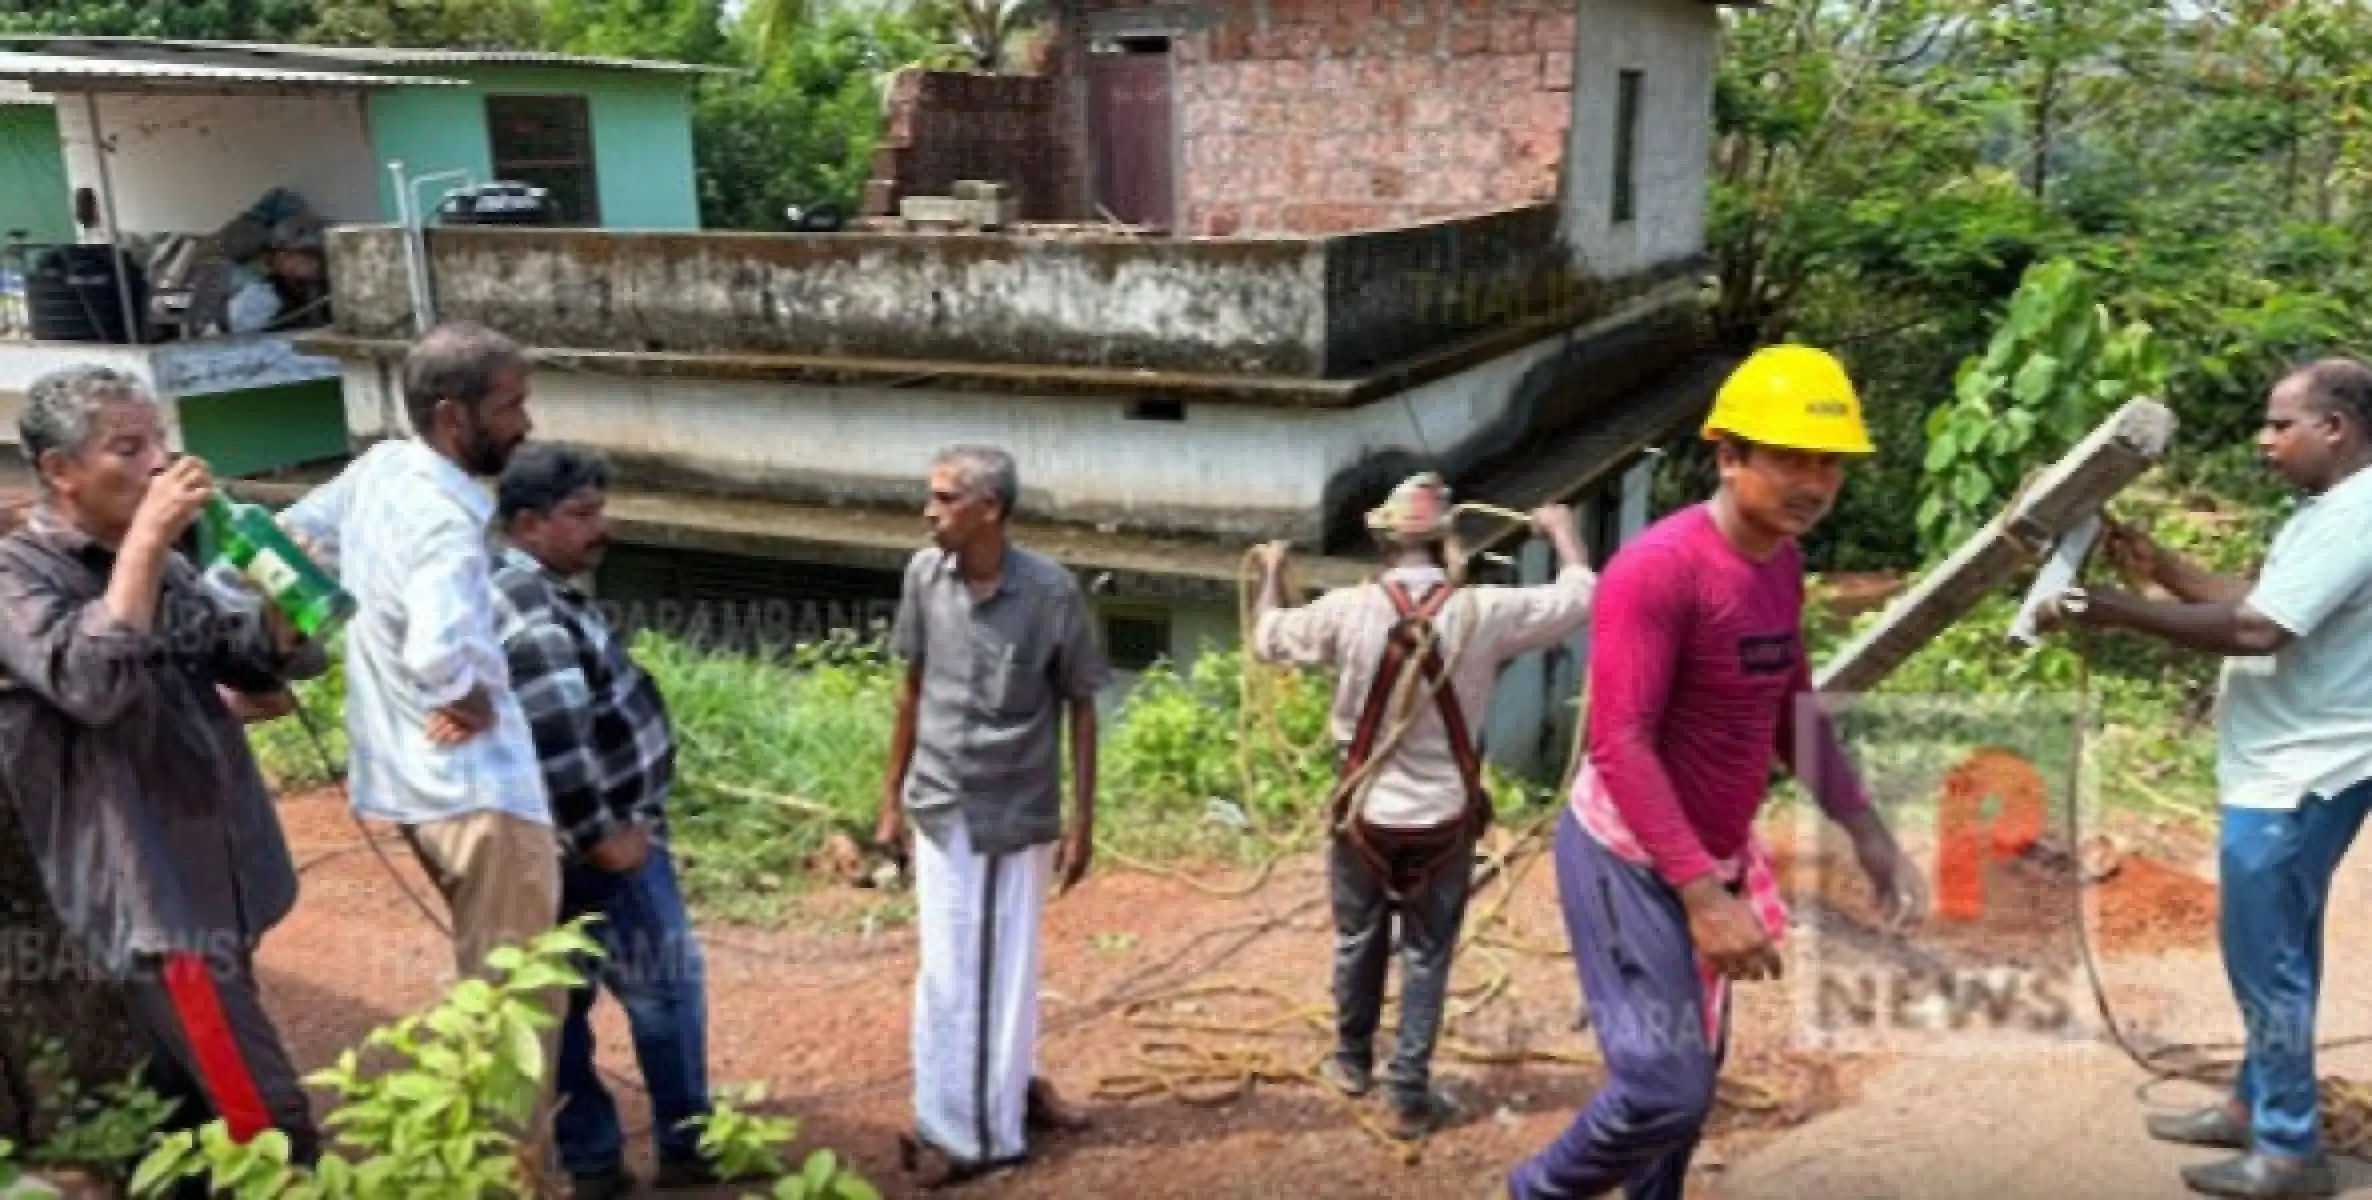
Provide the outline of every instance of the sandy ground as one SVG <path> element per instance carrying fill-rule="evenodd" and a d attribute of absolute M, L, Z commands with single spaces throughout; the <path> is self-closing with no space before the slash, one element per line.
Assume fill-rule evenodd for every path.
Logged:
<path fill-rule="evenodd" d="M 1436 1071 L 1466 1113 L 1427 1142 L 1415 1163 L 1361 1126 L 1351 1105 L 1291 1076 L 1323 1055 L 1329 946 L 1317 860 L 1289 861 L 1247 895 L 1215 895 L 1248 879 L 1220 872 L 1191 882 L 1108 863 L 1079 890 L 1053 904 L 1046 919 L 1041 1066 L 1077 1101 L 1143 1067 L 1142 1056 L 1181 1040 L 1203 1052 L 1256 1054 L 1276 1074 L 1217 1104 L 1164 1096 L 1093 1102 L 1094 1128 L 1042 1140 L 1029 1168 L 959 1189 L 968 1196 L 1484 1196 L 1500 1194 L 1505 1169 L 1556 1137 L 1600 1080 L 1591 1055 L 1545 858 L 1476 896 L 1477 938 L 1459 960 L 1459 1002 Z M 812 894 L 781 931 L 703 927 L 710 968 L 712 1072 L 718 1085 L 764 1082 L 770 1110 L 802 1121 L 800 1148 L 832 1147 L 891 1195 L 914 1195 L 896 1165 L 895 1136 L 908 1125 L 908 1025 L 915 954 L 912 927 L 868 919 L 878 894 L 833 888 Z M 302 1068 L 320 1065 L 379 1025 L 432 1002 L 451 975 L 445 946 L 365 844 L 334 791 L 288 799 L 282 810 L 305 881 L 298 912 L 267 942 L 260 962 L 268 1000 Z M 1849 1122 L 1924 1052 L 1918 1044 L 1830 1048 L 1807 1042 L 1802 982 L 1744 988 L 1728 1078 L 1731 1097 L 1700 1160 L 1699 1194 L 1797 1194 L 1799 1147 L 1855 1137 Z M 2130 866 L 2096 893 L 2112 950 L 2125 955 L 2207 943 L 2213 891 L 2191 874 Z M 1842 895 L 1834 913 L 1800 912 L 1788 943 L 1792 971 L 1894 954 L 1829 923 L 1850 920 L 1856 900 Z M 603 1060 L 628 1115 L 638 1157 L 647 1154 L 648 1117 L 618 1011 L 606 1002 L 598 1011 Z M 1950 1073 L 1884 1105 L 1948 1124 L 1965 1099 Z M 2035 881 L 2062 878 L 2015 861 L 1989 873 L 2002 912 Z M 399 842 L 385 842 L 387 857 L 422 896 L 431 896 Z M 1225 1033 L 1150 1027 L 1163 1021 L 1230 1025 Z"/>

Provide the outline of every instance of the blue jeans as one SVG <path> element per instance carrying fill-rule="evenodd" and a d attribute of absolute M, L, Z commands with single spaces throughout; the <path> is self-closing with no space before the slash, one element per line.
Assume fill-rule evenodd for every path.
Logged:
<path fill-rule="evenodd" d="M 709 1113 L 703 956 L 691 928 L 668 850 L 655 840 L 643 866 L 620 875 L 573 862 L 564 869 L 561 919 L 565 922 L 590 913 L 601 917 L 589 932 L 607 950 L 596 977 L 623 1005 L 654 1116 L 654 1138 L 661 1163 L 689 1162 L 697 1157 L 698 1130 L 684 1128 L 683 1121 Z M 561 1105 L 554 1122 L 562 1162 L 572 1176 L 593 1176 L 620 1170 L 625 1142 L 615 1103 L 597 1073 L 590 1014 L 598 986 L 572 988 L 559 1042 L 555 1087 Z"/>
<path fill-rule="evenodd" d="M 2246 1028 L 2247 1051 L 2234 1096 L 2249 1110 L 2256 1152 L 2305 1159 L 2321 1150 L 2319 1102 L 2315 1069 L 2315 1020 L 2323 969 L 2324 920 L 2332 878 L 2372 807 L 2372 779 L 2327 798 L 2309 795 L 2295 811 L 2223 808 L 2220 844 L 2220 937 L 2227 973 Z"/>

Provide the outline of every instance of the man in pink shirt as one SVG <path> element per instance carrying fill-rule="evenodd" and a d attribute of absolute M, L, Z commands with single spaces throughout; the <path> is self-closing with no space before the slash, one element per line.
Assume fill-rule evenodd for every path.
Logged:
<path fill-rule="evenodd" d="M 1827 514 L 1841 485 L 1843 456 L 1872 452 L 1849 378 L 1827 353 L 1781 345 L 1757 352 L 1725 383 L 1703 432 L 1716 442 L 1721 485 L 1713 498 L 1661 520 L 1613 557 L 1601 579 L 1592 615 L 1587 751 L 1555 844 L 1561 904 L 1609 1081 L 1558 1140 L 1513 1172 L 1508 1191 L 1517 1200 L 1594 1196 L 1620 1189 L 1635 1200 L 1678 1199 L 1710 1108 L 1727 1038 L 1727 981 L 1778 977 L 1781 965 L 1775 942 L 1785 913 L 1753 829 L 1775 759 L 1810 786 L 1826 813 L 1849 831 L 1860 863 L 1889 917 L 1908 925 L 1925 911 L 1925 887 L 1864 795 L 1826 721 L 1818 719 L 1802 632 L 1804 581 L 1798 539 Z M 1799 739 L 1798 713 L 1815 722 Z"/>

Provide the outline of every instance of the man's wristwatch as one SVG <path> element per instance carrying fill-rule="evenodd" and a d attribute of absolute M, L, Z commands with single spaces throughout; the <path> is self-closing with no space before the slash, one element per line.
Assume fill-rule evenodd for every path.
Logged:
<path fill-rule="evenodd" d="M 2070 616 L 2082 616 L 2088 612 L 2090 604 L 2089 592 L 2083 587 L 2072 587 L 2060 593 L 2057 602 L 2062 612 Z"/>

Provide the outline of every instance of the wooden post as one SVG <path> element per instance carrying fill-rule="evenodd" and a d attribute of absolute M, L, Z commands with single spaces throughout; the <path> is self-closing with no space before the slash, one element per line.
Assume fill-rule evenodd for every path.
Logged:
<path fill-rule="evenodd" d="M 2026 565 L 2046 555 L 2057 540 L 2166 455 L 2177 424 L 2172 411 L 2152 400 L 2134 400 L 2119 410 L 2029 486 L 2017 500 L 1893 602 L 1869 629 L 1838 653 L 1816 678 L 1816 690 L 1832 693 L 1863 692 L 1875 686 L 1902 663 L 1968 613 L 1986 595 Z"/>

